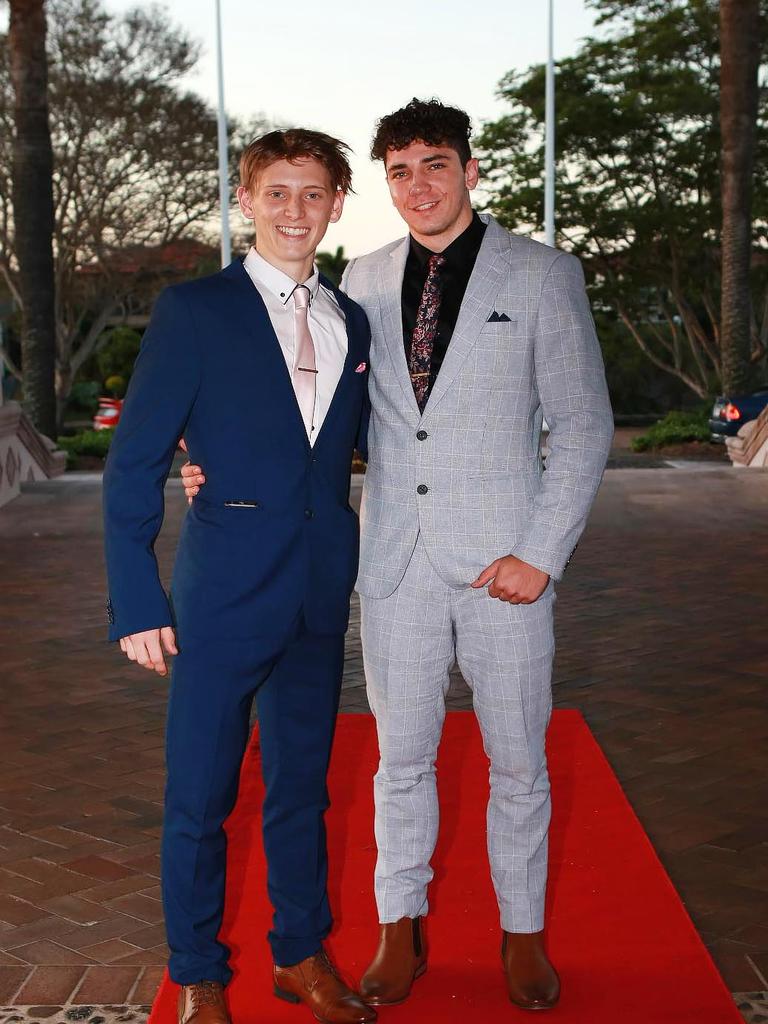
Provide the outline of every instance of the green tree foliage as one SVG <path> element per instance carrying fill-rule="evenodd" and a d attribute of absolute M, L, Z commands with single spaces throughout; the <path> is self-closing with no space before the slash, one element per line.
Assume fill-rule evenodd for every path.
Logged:
<path fill-rule="evenodd" d="M 86 413 L 90 416 L 95 415 L 98 407 L 101 390 L 100 383 L 94 380 L 81 380 L 74 383 L 69 397 L 68 408 L 78 413 Z"/>
<path fill-rule="evenodd" d="M 106 382 L 107 378 L 118 375 L 128 381 L 132 373 L 134 363 L 139 351 L 141 340 L 141 335 L 130 327 L 116 327 L 109 332 L 106 340 L 96 357 L 99 373 L 102 382 Z"/>
<path fill-rule="evenodd" d="M 110 13 L 100 0 L 48 0 L 49 103 L 54 160 L 57 386 L 60 419 L 75 376 L 108 336 L 107 327 L 149 307 L 168 270 L 162 255 L 165 246 L 190 237 L 207 238 L 215 231 L 218 197 L 216 116 L 203 99 L 183 89 L 181 81 L 196 65 L 200 47 L 156 6 L 137 7 L 122 14 Z M 7 36 L 0 35 L 0 272 L 19 306 L 17 239 L 10 202 L 11 143 L 13 128 Z M 255 121 L 247 126 L 231 124 L 233 163 L 243 137 L 256 131 Z"/>
<path fill-rule="evenodd" d="M 680 380 L 658 370 L 646 357 L 633 340 L 628 330 L 612 311 L 594 309 L 594 318 L 605 364 L 607 382 L 614 413 L 631 415 L 655 413 L 662 415 L 672 408 L 686 408 L 698 401 Z"/>
<path fill-rule="evenodd" d="M 349 261 L 345 256 L 343 246 L 338 246 L 334 254 L 322 251 L 316 254 L 316 261 L 320 272 L 330 279 L 335 285 L 339 285 L 345 269 Z"/>
<path fill-rule="evenodd" d="M 720 231 L 718 6 L 716 0 L 593 0 L 602 35 L 585 41 L 577 54 L 559 64 L 557 89 L 558 243 L 583 258 L 595 309 L 616 316 L 648 358 L 702 399 L 720 386 L 722 367 L 720 343 Z M 509 229 L 531 232 L 543 227 L 543 170 L 544 68 L 539 66 L 522 75 L 511 73 L 499 85 L 510 110 L 497 121 L 485 124 L 477 142 L 482 165 L 489 175 L 490 209 Z M 752 289 L 753 304 L 751 361 L 764 360 L 768 339 L 768 238 L 768 128 L 764 104 L 758 122 L 755 180 Z"/>

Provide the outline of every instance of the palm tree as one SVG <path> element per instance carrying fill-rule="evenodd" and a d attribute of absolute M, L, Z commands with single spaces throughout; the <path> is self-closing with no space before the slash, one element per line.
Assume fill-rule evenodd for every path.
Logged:
<path fill-rule="evenodd" d="M 749 381 L 751 340 L 750 336 L 751 306 L 749 276 L 752 241 L 752 185 L 758 103 L 758 74 L 760 39 L 760 0 L 720 0 L 721 83 L 720 98 L 722 225 L 721 240 L 722 262 L 721 337 L 723 391 L 727 394 L 746 390 Z"/>
<path fill-rule="evenodd" d="M 14 98 L 14 124 L 12 190 L 15 248 L 19 271 L 19 290 L 23 309 L 22 360 L 25 406 L 37 429 L 51 437 L 56 437 L 54 266 L 52 242 L 54 223 L 52 180 L 53 160 L 48 117 L 45 0 L 10 0 L 8 47 Z"/>

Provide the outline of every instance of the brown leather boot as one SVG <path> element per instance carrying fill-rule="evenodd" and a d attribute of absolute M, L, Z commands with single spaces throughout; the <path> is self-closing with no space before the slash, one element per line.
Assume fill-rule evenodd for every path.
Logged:
<path fill-rule="evenodd" d="M 512 1003 L 523 1009 L 538 1010 L 548 1009 L 556 1006 L 560 993 L 560 980 L 544 949 L 544 931 L 529 934 L 503 932 L 501 952 L 503 965 L 506 977 L 509 997 Z"/>
<path fill-rule="evenodd" d="M 295 965 L 287 967 L 273 965 L 274 995 L 290 1003 L 305 1003 L 321 1024 L 366 1024 L 377 1020 L 377 1014 L 358 997 L 340 978 L 323 949 Z"/>
<path fill-rule="evenodd" d="M 225 1004 L 222 984 L 218 982 L 202 981 L 197 983 L 182 986 L 179 994 L 177 1006 L 177 1024 L 231 1024 L 229 1015 Z"/>
<path fill-rule="evenodd" d="M 425 973 L 427 965 L 421 918 L 403 917 L 398 922 L 381 925 L 378 949 L 360 984 L 360 993 L 366 1001 L 374 1005 L 394 1005 L 402 1002 L 409 996 L 413 981 Z"/>

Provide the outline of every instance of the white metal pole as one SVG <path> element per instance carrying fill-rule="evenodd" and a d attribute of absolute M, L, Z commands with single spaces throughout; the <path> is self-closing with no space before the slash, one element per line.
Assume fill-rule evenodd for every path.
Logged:
<path fill-rule="evenodd" d="M 554 246 L 555 242 L 555 87 L 553 11 L 553 0 L 548 0 L 548 53 L 546 73 L 545 110 L 545 195 L 544 199 L 545 215 L 545 240 L 547 245 Z"/>
<path fill-rule="evenodd" d="M 221 220 L 221 263 L 223 268 L 231 262 L 231 245 L 229 219 L 229 190 L 227 126 L 225 108 L 221 16 L 221 0 L 216 0 L 217 42 L 218 88 L 218 154 L 219 188 Z"/>

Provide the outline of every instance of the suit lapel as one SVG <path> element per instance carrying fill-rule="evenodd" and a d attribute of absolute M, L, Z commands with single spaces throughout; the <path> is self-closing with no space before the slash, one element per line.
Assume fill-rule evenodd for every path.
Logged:
<path fill-rule="evenodd" d="M 427 402 L 424 413 L 425 418 L 447 392 L 476 343 L 481 330 L 495 304 L 496 295 L 509 272 L 510 262 L 510 246 L 508 233 L 494 220 L 490 219 L 463 299 L 455 328 L 443 362 Z"/>
<path fill-rule="evenodd" d="M 390 253 L 382 268 L 380 312 L 385 343 L 397 378 L 403 391 L 405 403 L 415 422 L 420 418 L 420 412 L 416 401 L 405 355 L 402 321 L 402 290 L 405 267 L 409 249 L 409 237 L 405 237 Z"/>
<path fill-rule="evenodd" d="M 245 270 L 243 260 L 234 261 L 221 271 L 222 275 L 231 281 L 235 289 L 236 300 L 232 310 L 243 325 L 243 330 L 254 337 L 271 368 L 278 400 L 285 409 L 291 429 L 299 434 L 306 451 L 310 447 L 305 428 L 291 379 L 281 347 L 262 297 Z"/>
<path fill-rule="evenodd" d="M 345 316 L 346 322 L 347 344 L 347 353 L 339 380 L 324 420 L 314 444 L 315 451 L 326 433 L 330 431 L 333 423 L 348 396 L 351 392 L 351 386 L 354 381 L 355 369 L 365 357 L 365 351 L 362 339 L 354 324 L 347 297 L 341 292 L 328 280 L 321 275 L 321 284 L 333 291 L 336 299 Z"/>

